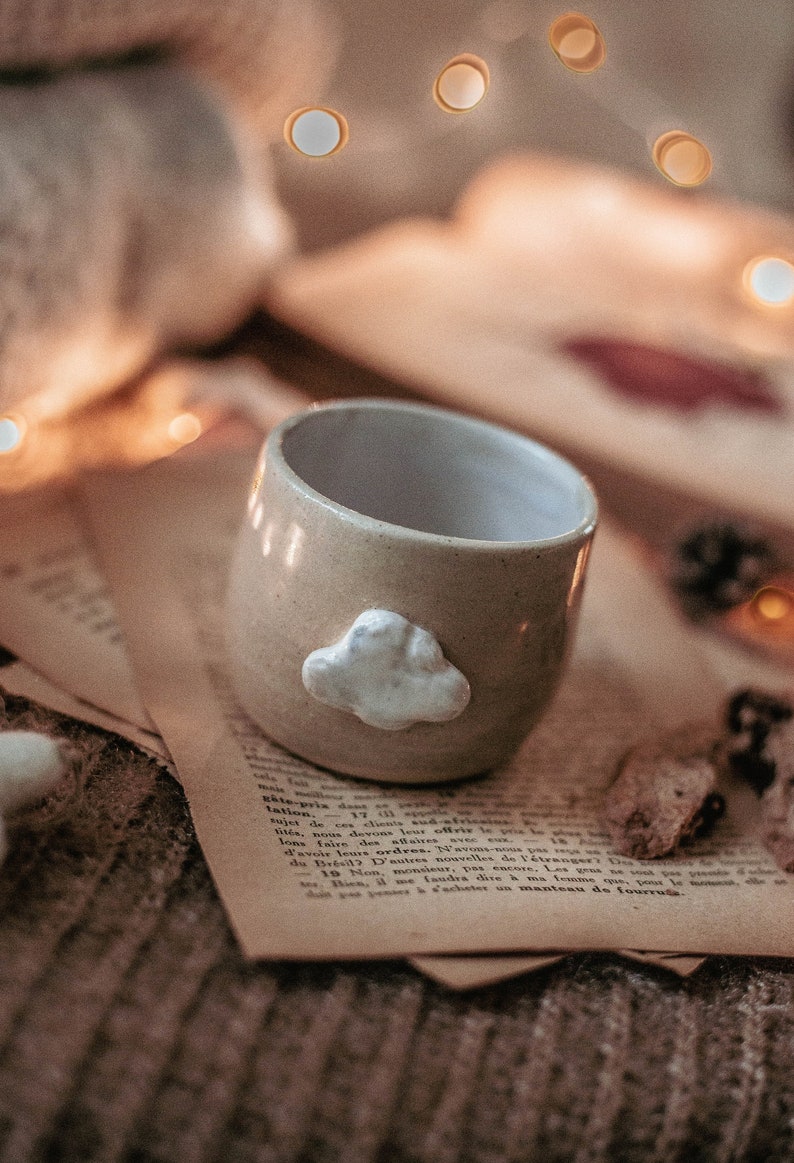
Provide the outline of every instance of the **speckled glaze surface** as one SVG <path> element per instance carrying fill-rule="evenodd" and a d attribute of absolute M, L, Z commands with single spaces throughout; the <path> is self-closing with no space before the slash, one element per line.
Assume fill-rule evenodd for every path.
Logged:
<path fill-rule="evenodd" d="M 575 627 L 589 547 L 596 523 L 596 502 L 589 485 L 575 468 L 540 445 L 501 428 L 432 406 L 380 400 L 350 400 L 316 407 L 287 420 L 270 434 L 258 463 L 236 549 L 226 603 L 226 632 L 231 676 L 242 707 L 269 737 L 294 753 L 330 770 L 381 781 L 414 784 L 461 778 L 489 770 L 507 760 L 544 711 L 559 683 Z M 387 729 L 364 721 L 351 710 L 319 700 L 304 683 L 304 663 L 317 652 L 333 651 L 366 611 L 389 611 L 431 635 L 447 662 L 469 683 L 470 695 L 452 718 Z"/>

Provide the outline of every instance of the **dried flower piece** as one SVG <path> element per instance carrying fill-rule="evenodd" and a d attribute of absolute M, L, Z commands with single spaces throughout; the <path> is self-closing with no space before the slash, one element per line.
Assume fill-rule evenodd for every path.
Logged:
<path fill-rule="evenodd" d="M 794 872 L 794 787 L 791 781 L 776 781 L 765 792 L 762 801 L 762 837 L 765 845 L 781 870 L 790 873 Z"/>
<path fill-rule="evenodd" d="M 786 720 L 776 725 L 770 733 L 767 743 L 767 748 L 774 770 L 774 780 L 763 793 L 761 800 L 761 830 L 764 843 L 781 869 L 789 873 L 794 872 L 794 718 L 790 717 Z"/>
<path fill-rule="evenodd" d="M 717 789 L 717 742 L 713 728 L 701 725 L 689 725 L 662 737 L 641 743 L 627 754 L 606 797 L 606 822 L 613 844 L 620 853 L 638 859 L 650 859 L 668 855 L 681 845 L 707 833 L 724 811 L 724 801 Z"/>

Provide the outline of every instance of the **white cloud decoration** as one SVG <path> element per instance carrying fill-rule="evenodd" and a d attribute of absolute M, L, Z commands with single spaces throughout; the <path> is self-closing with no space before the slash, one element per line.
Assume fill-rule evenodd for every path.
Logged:
<path fill-rule="evenodd" d="M 342 638 L 331 646 L 313 651 L 304 662 L 302 672 L 304 687 L 319 701 L 354 714 L 365 723 L 384 730 L 401 730 L 417 722 L 445 722 L 461 714 L 470 700 L 470 685 L 464 675 L 446 659 L 435 637 L 398 614 L 384 609 L 369 609 L 361 614 Z"/>
<path fill-rule="evenodd" d="M 44 796 L 55 787 L 67 770 L 65 758 L 58 744 L 54 739 L 34 731 L 9 730 L 0 732 L 0 864 L 5 858 L 8 848 L 4 817 L 6 812 L 11 812 Z"/>

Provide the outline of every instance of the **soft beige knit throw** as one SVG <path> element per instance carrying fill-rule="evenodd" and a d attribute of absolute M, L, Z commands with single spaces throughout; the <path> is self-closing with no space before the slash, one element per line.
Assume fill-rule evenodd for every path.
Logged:
<path fill-rule="evenodd" d="M 158 353 L 180 344 L 204 342 L 222 335 L 252 307 L 273 263 L 289 249 L 292 231 L 271 190 L 266 150 L 292 108 L 311 101 L 328 63 L 332 36 L 306 0 L 32 0 L 24 4 L 0 2 L 0 164 L 0 412 L 24 401 L 30 415 L 55 416 L 133 376 Z"/>

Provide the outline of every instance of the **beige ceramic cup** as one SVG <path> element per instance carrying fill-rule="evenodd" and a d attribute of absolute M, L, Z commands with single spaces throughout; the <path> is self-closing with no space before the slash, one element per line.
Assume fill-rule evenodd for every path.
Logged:
<path fill-rule="evenodd" d="M 272 740 L 323 768 L 380 781 L 418 784 L 459 778 L 490 770 L 510 757 L 547 706 L 558 685 L 571 642 L 598 506 L 588 482 L 571 464 L 538 443 L 491 424 L 427 405 L 364 398 L 318 406 L 285 420 L 267 439 L 257 468 L 235 554 L 225 609 L 230 674 L 242 707 Z"/>

